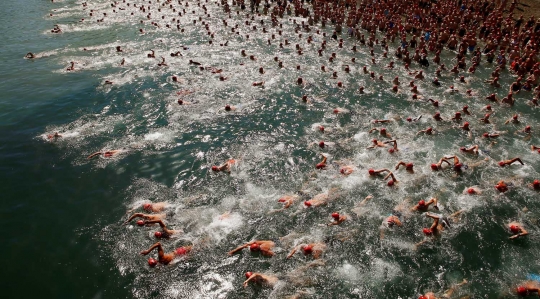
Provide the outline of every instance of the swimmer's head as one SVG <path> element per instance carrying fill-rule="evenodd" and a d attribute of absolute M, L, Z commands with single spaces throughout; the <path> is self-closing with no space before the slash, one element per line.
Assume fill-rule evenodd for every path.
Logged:
<path fill-rule="evenodd" d="M 453 167 L 455 171 L 461 171 L 461 169 L 463 166 L 463 164 L 461 163 L 455 163 Z"/>
<path fill-rule="evenodd" d="M 245 276 L 248 280 L 253 274 L 252 272 L 246 272 L 245 275 Z"/>
<path fill-rule="evenodd" d="M 250 248 L 250 251 L 259 251 L 260 249 L 260 248 L 259 244 L 255 243 L 251 244 L 249 248 Z"/>
<path fill-rule="evenodd" d="M 331 214 L 332 218 L 336 219 L 334 220 L 339 220 L 340 216 L 340 214 L 336 212 L 335 212 Z"/>
<path fill-rule="evenodd" d="M 394 186 L 395 182 L 392 178 L 391 181 L 390 179 L 387 183 L 387 185 L 390 187 Z"/>
<path fill-rule="evenodd" d="M 306 207 L 310 207 L 312 205 L 310 201 L 305 201 L 304 204 Z"/>
<path fill-rule="evenodd" d="M 522 286 L 518 286 L 516 290 L 518 294 L 518 295 L 522 296 L 526 296 L 528 295 L 528 291 L 526 287 Z"/>
<path fill-rule="evenodd" d="M 484 132 L 482 136 L 485 138 L 488 138 L 489 136 L 490 135 L 486 132 L 485 134 Z"/>
<path fill-rule="evenodd" d="M 152 211 L 152 204 L 148 203 L 144 203 L 146 204 L 143 204 L 143 209 L 147 211 Z"/>
<path fill-rule="evenodd" d="M 414 166 L 414 165 L 411 161 L 410 163 L 406 163 L 405 167 L 406 167 L 407 170 L 412 170 Z"/>
<path fill-rule="evenodd" d="M 516 114 L 514 114 L 512 118 L 514 119 L 512 120 L 517 120 L 518 119 L 518 115 Z"/>
<path fill-rule="evenodd" d="M 469 128 L 470 123 L 468 122 L 466 122 L 463 124 L 463 128 Z"/>
<path fill-rule="evenodd" d="M 423 233 L 427 236 L 432 235 L 433 233 L 432 229 L 428 228 L 424 228 L 423 231 Z"/>
<path fill-rule="evenodd" d="M 420 200 L 418 203 L 418 206 L 421 207 L 425 207 L 426 204 L 424 200 Z"/>
<path fill-rule="evenodd" d="M 381 128 L 380 131 L 381 136 L 382 135 L 386 135 L 387 133 L 387 132 L 386 128 Z"/>
<path fill-rule="evenodd" d="M 537 179 L 533 181 L 532 186 L 536 189 L 540 189 L 540 180 Z"/>
<path fill-rule="evenodd" d="M 501 167 L 504 167 L 506 165 L 504 161 L 500 161 L 499 163 L 498 161 L 498 165 Z"/>
<path fill-rule="evenodd" d="M 226 111 L 231 111 L 231 106 L 230 105 L 226 105 L 225 108 Z"/>
<path fill-rule="evenodd" d="M 324 126 L 319 126 L 319 130 L 320 132 L 324 132 L 325 129 Z"/>
<path fill-rule="evenodd" d="M 139 220 L 136 222 L 138 226 L 144 226 L 145 225 L 145 221 L 141 220 Z"/>
<path fill-rule="evenodd" d="M 211 167 L 212 171 L 217 172 L 219 172 L 219 167 L 215 165 L 214 165 Z"/>
<path fill-rule="evenodd" d="M 435 171 L 439 169 L 438 165 L 436 164 L 431 164 L 431 169 Z"/>
<path fill-rule="evenodd" d="M 318 145 L 319 145 L 320 148 L 324 148 L 325 146 L 325 145 L 324 141 L 320 141 Z"/>
<path fill-rule="evenodd" d="M 176 249 L 175 252 L 176 255 L 184 255 L 188 252 L 187 251 L 185 247 L 180 247 Z"/>
<path fill-rule="evenodd" d="M 513 224 L 509 226 L 510 231 L 515 234 L 519 233 L 520 229 L 519 230 L 519 226 Z"/>
<path fill-rule="evenodd" d="M 302 246 L 304 247 L 302 248 L 305 255 L 311 254 L 313 250 L 312 246 L 308 245 L 304 245 L 306 246 Z"/>
<path fill-rule="evenodd" d="M 159 231 L 156 231 L 154 234 L 155 237 L 158 238 L 162 238 L 163 237 L 163 233 Z"/>
<path fill-rule="evenodd" d="M 467 191 L 468 194 L 475 194 L 476 192 L 477 191 L 473 188 L 468 188 Z"/>
<path fill-rule="evenodd" d="M 524 132 L 530 132 L 531 130 L 531 126 L 529 125 L 527 125 L 524 130 Z"/>
<path fill-rule="evenodd" d="M 338 87 L 343 87 L 343 83 L 340 81 L 337 83 Z"/>
<path fill-rule="evenodd" d="M 369 169 L 368 172 L 370 175 L 374 175 L 375 174 L 375 170 L 373 169 Z"/>
<path fill-rule="evenodd" d="M 178 99 L 178 101 L 177 101 L 179 105 L 183 105 L 183 100 L 182 99 Z"/>
<path fill-rule="evenodd" d="M 339 112 L 339 108 L 338 110 L 337 108 L 333 110 L 334 115 L 335 114 L 338 114 Z"/>
<path fill-rule="evenodd" d="M 389 147 L 388 152 L 392 154 L 393 152 L 394 154 L 395 150 L 394 148 L 390 148 Z"/>
<path fill-rule="evenodd" d="M 407 119 L 407 122 L 412 122 L 412 118 L 411 117 L 407 117 L 406 121 Z"/>
<path fill-rule="evenodd" d="M 374 139 L 373 138 L 372 143 L 376 145 L 378 142 L 378 140 L 377 139 Z"/>
<path fill-rule="evenodd" d="M 153 258 L 149 258 L 148 260 L 148 264 L 150 267 L 154 267 L 157 266 L 158 262 L 158 261 Z"/>
<path fill-rule="evenodd" d="M 327 164 L 320 162 L 322 163 L 318 163 L 316 166 L 316 169 L 321 169 L 327 166 L 325 165 Z"/>
<path fill-rule="evenodd" d="M 457 118 L 461 118 L 461 111 L 460 113 L 459 111 L 455 113 L 455 117 Z"/>

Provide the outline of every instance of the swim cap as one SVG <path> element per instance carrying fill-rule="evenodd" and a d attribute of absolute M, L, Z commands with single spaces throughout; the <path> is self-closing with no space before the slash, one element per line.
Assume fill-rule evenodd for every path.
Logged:
<path fill-rule="evenodd" d="M 432 132 L 433 128 L 432 130 L 432 127 L 429 127 L 425 130 L 429 133 Z"/>
<path fill-rule="evenodd" d="M 525 127 L 524 131 L 526 132 L 530 132 L 531 130 L 531 125 L 530 127 L 529 125 Z"/>
<path fill-rule="evenodd" d="M 303 247 L 303 251 L 305 255 L 311 254 L 312 252 L 312 246 L 308 245 L 307 245 Z"/>
<path fill-rule="evenodd" d="M 423 231 L 424 234 L 426 235 L 430 235 L 434 232 L 429 228 L 424 228 Z"/>
<path fill-rule="evenodd" d="M 372 143 L 377 144 L 378 140 L 377 139 L 373 139 L 372 142 Z"/>
<path fill-rule="evenodd" d="M 515 225 L 510 225 L 509 228 L 510 229 L 512 233 L 516 234 L 519 233 L 519 226 Z"/>
<path fill-rule="evenodd" d="M 431 169 L 435 171 L 438 170 L 438 165 L 436 164 L 431 164 Z"/>
<path fill-rule="evenodd" d="M 483 135 L 481 135 L 485 138 L 488 138 L 489 136 L 489 134 L 487 133 L 483 133 Z"/>
<path fill-rule="evenodd" d="M 305 201 L 304 204 L 305 206 L 310 207 L 312 205 L 310 201 Z"/>
<path fill-rule="evenodd" d="M 179 99 L 178 100 L 178 104 L 181 105 L 183 104 L 183 100 Z"/>
<path fill-rule="evenodd" d="M 319 131 L 324 132 L 325 129 L 324 126 L 319 126 Z"/>
<path fill-rule="evenodd" d="M 339 110 L 337 108 L 333 110 L 334 115 L 335 114 L 338 114 L 339 112 Z"/>
<path fill-rule="evenodd" d="M 326 165 L 325 163 L 319 163 L 316 165 L 316 169 L 321 169 L 327 166 Z"/>
<path fill-rule="evenodd" d="M 461 117 L 461 113 L 460 112 L 456 112 L 455 115 L 456 119 L 458 117 Z"/>
<path fill-rule="evenodd" d="M 420 200 L 418 203 L 418 204 L 420 207 L 424 207 L 425 205 L 425 201 L 424 200 Z"/>
<path fill-rule="evenodd" d="M 407 117 L 406 121 L 407 120 L 409 122 L 413 121 L 412 120 L 412 118 L 411 117 Z"/>
<path fill-rule="evenodd" d="M 440 112 L 436 112 L 434 115 L 434 117 L 440 117 Z"/>
<path fill-rule="evenodd" d="M 413 94 L 412 97 L 413 99 L 417 99 L 418 98 L 417 94 Z"/>
<path fill-rule="evenodd" d="M 414 166 L 413 163 L 406 163 L 406 165 L 405 165 L 407 170 L 412 170 L 413 166 Z"/>
<path fill-rule="evenodd" d="M 148 264 L 150 267 L 154 267 L 157 266 L 158 262 L 158 261 L 153 258 L 149 258 L 148 260 Z"/>
<path fill-rule="evenodd" d="M 426 296 L 422 295 L 417 299 L 428 299 Z"/>
<path fill-rule="evenodd" d="M 381 128 L 380 130 L 380 134 L 386 134 L 387 132 L 386 128 Z"/>
<path fill-rule="evenodd" d="M 211 167 L 212 171 L 218 172 L 219 170 L 218 166 L 215 166 L 215 165 Z"/>
<path fill-rule="evenodd" d="M 138 226 L 144 226 L 145 222 L 146 221 L 140 220 L 139 220 L 136 222 Z"/>
<path fill-rule="evenodd" d="M 460 147 L 461 152 L 462 151 L 466 151 L 466 147 Z"/>
<path fill-rule="evenodd" d="M 519 286 L 517 289 L 517 293 L 521 296 L 525 296 L 528 295 L 528 290 L 524 287 L 523 286 Z"/>
<path fill-rule="evenodd" d="M 393 148 L 389 148 L 388 151 L 390 153 L 394 153 L 395 149 Z"/>
<path fill-rule="evenodd" d="M 395 182 L 394 180 L 389 180 L 387 183 L 388 186 L 393 186 Z"/>
<path fill-rule="evenodd" d="M 500 161 L 499 163 L 498 161 L 498 165 L 501 167 L 504 167 L 506 165 L 504 161 Z"/>
<path fill-rule="evenodd" d="M 148 203 L 144 203 L 146 204 L 143 204 L 143 208 L 144 210 L 151 211 L 152 207 L 152 204 Z"/>
<path fill-rule="evenodd" d="M 254 274 L 251 272 L 246 272 L 245 275 L 247 279 L 248 277 L 248 279 Z"/>
<path fill-rule="evenodd" d="M 324 141 L 320 141 L 319 143 L 319 147 L 324 148 L 325 146 L 325 145 Z"/>
<path fill-rule="evenodd" d="M 491 105 L 487 105 L 486 108 L 486 110 L 491 110 Z"/>
<path fill-rule="evenodd" d="M 226 111 L 230 111 L 231 109 L 230 105 L 226 105 L 225 108 Z"/>
<path fill-rule="evenodd" d="M 463 164 L 459 163 L 456 163 L 454 166 L 454 170 L 457 171 L 461 171 L 461 167 L 463 167 Z"/>
<path fill-rule="evenodd" d="M 540 181 L 536 179 L 537 180 L 534 180 L 532 184 L 534 188 L 538 189 L 539 187 L 540 189 Z"/>
<path fill-rule="evenodd" d="M 339 213 L 335 212 L 331 214 L 332 218 L 335 218 L 333 219 L 338 220 L 340 217 Z"/>
<path fill-rule="evenodd" d="M 516 120 L 518 119 L 518 115 L 516 113 L 514 116 L 513 114 L 513 119 Z"/>
<path fill-rule="evenodd" d="M 259 251 L 260 249 L 260 245 L 256 243 L 252 243 L 254 244 L 251 244 L 249 248 L 250 248 L 250 251 Z"/>
<path fill-rule="evenodd" d="M 157 238 L 161 238 L 163 234 L 161 233 L 163 232 L 156 231 L 154 234 L 155 237 Z"/>
<path fill-rule="evenodd" d="M 340 81 L 336 84 L 340 87 L 342 86 L 342 82 Z"/>
<path fill-rule="evenodd" d="M 475 189 L 473 188 L 468 188 L 467 191 L 468 194 L 472 194 L 476 193 Z"/>
<path fill-rule="evenodd" d="M 468 128 L 470 124 L 468 123 L 470 122 L 466 122 L 463 124 L 463 128 L 464 127 Z"/>
<path fill-rule="evenodd" d="M 186 251 L 185 247 L 180 247 L 175 250 L 176 255 L 185 255 L 187 253 L 187 249 Z"/>
<path fill-rule="evenodd" d="M 374 175 L 375 173 L 374 169 L 369 169 L 368 172 L 370 175 Z"/>

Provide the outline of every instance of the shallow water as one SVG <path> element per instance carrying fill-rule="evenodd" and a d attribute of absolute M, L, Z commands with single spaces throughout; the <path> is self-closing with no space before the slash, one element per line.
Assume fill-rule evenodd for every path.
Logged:
<path fill-rule="evenodd" d="M 470 281 L 458 294 L 489 298 L 505 297 L 509 287 L 532 273 L 539 273 L 537 242 L 538 194 L 525 186 L 539 176 L 538 154 L 529 151 L 530 144 L 540 144 L 537 133 L 539 112 L 526 104 L 532 94 L 520 93 L 515 108 L 496 107 L 490 126 L 479 123 L 486 95 L 495 91 L 501 97 L 513 79 L 508 73 L 499 91 L 482 84 L 493 68 L 484 61 L 474 76 L 466 75 L 469 85 L 460 84 L 449 74 L 440 79 L 444 86 L 455 85 L 461 92 L 454 95 L 431 86 L 435 67 L 430 65 L 423 82 L 416 81 L 423 96 L 441 101 L 440 113 L 448 119 L 467 102 L 473 115 L 464 117 L 473 128 L 471 138 L 448 122 L 435 123 L 430 116 L 437 110 L 425 101 L 412 101 L 403 67 L 385 69 L 397 44 L 392 44 L 390 56 L 372 67 L 368 48 L 359 47 L 356 64 L 350 63 L 354 41 L 344 36 L 344 50 L 327 38 L 329 46 L 322 58 L 315 52 L 323 38 L 312 31 L 314 46 L 294 34 L 292 21 L 283 22 L 283 33 L 292 44 L 280 51 L 278 39 L 267 46 L 267 35 L 242 28 L 242 36 L 250 35 L 249 41 L 221 27 L 222 12 L 213 2 L 209 6 L 211 30 L 217 34 L 211 46 L 203 29 L 191 20 L 203 14 L 200 8 L 190 3 L 187 16 L 180 19 L 185 32 L 139 24 L 142 15 L 130 16 L 129 10 L 112 13 L 109 1 L 94 1 L 84 10 L 80 1 L 41 2 L 29 0 L 0 3 L 9 18 L 0 18 L 5 34 L 0 67 L 0 123 L 1 187 L 5 200 L 1 209 L 5 263 L 1 276 L 9 284 L 7 297 L 78 297 L 197 298 L 282 297 L 303 291 L 315 298 L 411 298 L 428 291 L 441 292 L 465 278 Z M 185 244 L 196 244 L 197 252 L 169 267 L 150 268 L 139 252 L 154 243 L 153 228 L 122 226 L 127 210 L 148 201 L 168 201 L 176 212 L 167 223 L 185 234 L 163 242 L 166 252 Z M 443 214 L 464 210 L 461 220 L 440 239 L 414 251 L 414 244 L 424 239 L 421 230 L 432 222 L 418 214 L 407 215 L 403 228 L 388 231 L 381 241 L 379 229 L 384 218 L 399 204 L 408 206 L 431 197 L 438 197 Z M 300 202 L 277 214 L 279 197 L 303 189 L 308 197 L 338 187 L 340 197 L 325 207 L 305 209 Z M 377 135 L 367 133 L 373 126 L 371 120 L 384 118 L 396 120 L 384 126 L 398 139 L 399 153 L 365 149 Z M 244 252 L 229 258 L 226 252 L 251 239 L 277 240 L 276 256 L 270 259 Z M 393 168 L 398 161 L 415 161 L 415 174 L 395 171 L 399 183 L 393 188 L 367 175 L 368 168 Z M 320 265 L 298 254 L 288 261 L 285 256 L 295 244 L 326 240 L 330 245 Z M 444 155 L 454 154 L 470 165 L 488 158 L 490 160 L 457 176 L 450 170 L 433 173 L 428 166 Z M 282 280 L 273 289 L 242 288 L 245 271 L 275 274 Z M 511 221 L 522 221 L 532 235 L 522 240 L 509 240 L 505 226 Z M 213 173 L 208 169 L 231 158 L 240 160 L 230 175 Z M 187 64 L 190 59 L 224 70 L 227 81 L 219 81 L 219 76 Z M 351 218 L 339 227 L 323 227 L 335 210 Z M 517 187 L 501 196 L 492 187 L 499 179 L 512 180 Z M 118 157 L 86 159 L 94 151 L 125 149 Z M 459 154 L 459 147 L 474 144 L 489 152 L 477 156 Z M 520 156 L 526 165 L 498 168 L 495 161 Z M 360 71 L 364 63 L 387 81 L 372 81 Z M 492 145 L 481 137 L 482 132 L 507 131 Z M 356 166 L 352 176 L 340 176 L 337 161 Z M 534 128 L 531 141 L 514 133 L 527 123 Z M 101 24 L 87 17 L 89 9 L 109 14 Z M 390 79 L 397 75 L 403 81 L 400 94 L 392 94 Z M 332 166 L 323 171 L 313 171 L 323 152 Z M 194 105 L 178 106 L 176 91 L 195 90 L 182 98 Z M 154 19 L 176 17 L 167 9 L 151 11 Z M 464 188 L 476 185 L 484 191 L 480 196 L 463 195 Z M 522 125 L 503 124 L 516 112 L 521 113 Z M 438 131 L 434 136 L 414 135 L 430 125 Z M 321 64 L 338 72 L 338 80 L 320 71 Z M 64 137 L 49 143 L 46 135 L 58 131 Z M 359 209 L 357 204 L 370 193 L 375 198 Z M 350 110 L 352 114 L 332 114 L 336 106 Z M 418 123 L 407 123 L 403 118 L 424 115 Z M 65 32 L 57 35 L 48 32 L 57 23 Z M 258 58 L 253 62 L 239 54 L 242 49 Z M 227 22 L 243 24 L 245 16 L 234 16 Z M 306 53 L 299 57 L 293 48 L 298 42 Z M 450 66 L 453 53 L 444 52 L 443 61 Z M 22 59 L 29 50 L 38 55 L 35 60 Z M 314 100 L 306 105 L 299 100 L 304 93 Z M 304 87 L 294 84 L 300 75 L 308 82 Z M 465 89 L 472 88 L 477 96 L 463 97 Z M 166 57 L 167 67 L 157 67 L 160 56 Z M 281 58 L 286 68 L 279 69 L 273 57 Z M 226 103 L 239 108 L 233 112 L 223 111 Z M 321 139 L 331 145 L 322 150 L 316 145 Z M 327 62 L 331 52 L 337 52 L 337 62 Z M 342 71 L 342 64 L 352 65 L 350 75 Z M 267 17 L 262 16 L 268 30 L 275 33 Z M 156 60 L 146 57 L 151 49 L 156 51 Z M 250 86 L 254 81 L 265 81 L 264 87 Z M 180 50 L 183 57 L 170 57 L 169 53 Z M 75 72 L 64 71 L 75 60 Z M 115 46 L 121 45 L 125 52 L 116 54 Z M 366 88 L 366 94 L 356 92 L 360 85 Z M 318 131 L 319 124 L 326 127 L 324 135 Z M 137 28 L 144 28 L 147 33 L 140 36 Z M 173 82 L 171 76 L 178 75 L 180 83 Z M 381 47 L 374 48 L 380 59 Z M 336 87 L 339 79 L 346 88 Z M 331 27 L 321 30 L 331 35 Z M 218 44 L 229 40 L 227 48 Z"/>

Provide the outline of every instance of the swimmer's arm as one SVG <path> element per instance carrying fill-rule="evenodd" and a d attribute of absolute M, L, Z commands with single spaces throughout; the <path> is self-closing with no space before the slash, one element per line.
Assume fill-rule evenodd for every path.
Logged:
<path fill-rule="evenodd" d="M 438 202 L 437 198 L 431 198 L 426 204 L 428 205 L 432 203 L 434 204 L 434 208 L 438 210 Z"/>
<path fill-rule="evenodd" d="M 90 159 L 94 157 L 95 156 L 100 155 L 103 153 L 101 152 L 96 152 L 92 154 L 87 157 L 87 159 Z"/>
<path fill-rule="evenodd" d="M 301 245 L 297 245 L 299 246 L 294 247 L 292 251 L 288 254 L 286 258 L 288 259 L 290 258 L 294 255 L 297 250 Z"/>
<path fill-rule="evenodd" d="M 392 172 L 388 172 L 390 173 L 386 175 L 383 180 L 385 180 L 389 177 L 391 177 L 393 181 L 398 182 L 393 173 Z"/>
<path fill-rule="evenodd" d="M 139 253 L 142 255 L 146 255 L 148 254 L 156 248 L 157 248 L 159 249 L 157 250 L 162 252 L 163 250 L 161 245 L 160 242 L 158 242 L 154 244 L 147 250 L 144 250 Z"/>
<path fill-rule="evenodd" d="M 261 275 L 259 274 L 255 273 L 251 275 L 248 279 L 244 281 L 243 286 L 246 287 L 247 287 L 248 283 L 250 282 L 248 281 L 255 280 Z"/>
<path fill-rule="evenodd" d="M 247 243 L 245 244 L 240 246 L 233 250 L 228 253 L 230 255 L 232 255 L 251 245 L 252 244 L 254 243 Z"/>
<path fill-rule="evenodd" d="M 134 214 L 127 220 L 122 224 L 126 225 L 127 224 L 132 220 L 139 217 L 144 217 L 144 214 L 140 213 L 136 213 Z"/>
<path fill-rule="evenodd" d="M 368 133 L 372 133 L 374 131 L 379 131 L 379 129 L 375 128 L 373 128 L 369 130 Z"/>
<path fill-rule="evenodd" d="M 360 206 L 364 205 L 367 201 L 373 198 L 373 197 L 372 195 L 368 195 L 363 201 L 358 204 Z"/>
<path fill-rule="evenodd" d="M 406 163 L 402 161 L 399 161 L 397 165 L 395 166 L 395 170 L 398 170 L 401 165 L 407 166 L 406 165 Z"/>
<path fill-rule="evenodd" d="M 429 217 L 433 219 L 438 221 L 440 217 L 437 215 L 433 215 L 429 213 L 424 214 L 427 216 L 425 217 Z"/>
<path fill-rule="evenodd" d="M 165 224 L 164 224 L 162 220 L 149 220 L 145 221 L 145 224 L 155 224 L 155 223 L 159 224 L 159 225 L 164 232 L 170 235 L 172 235 L 176 233 L 176 231 L 175 230 L 171 230 L 167 228 Z"/>
<path fill-rule="evenodd" d="M 385 169 L 375 170 L 374 173 L 377 174 L 385 172 L 392 172 L 388 169 L 384 168 Z"/>
<path fill-rule="evenodd" d="M 526 229 L 521 228 L 521 232 L 518 234 L 511 236 L 510 239 L 512 239 L 517 238 L 521 236 L 525 236 L 528 235 L 528 231 L 524 230 Z"/>

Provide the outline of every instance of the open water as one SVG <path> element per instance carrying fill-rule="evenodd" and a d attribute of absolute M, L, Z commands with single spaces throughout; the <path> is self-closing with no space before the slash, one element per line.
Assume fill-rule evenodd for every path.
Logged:
<path fill-rule="evenodd" d="M 197 18 L 205 14 L 192 0 L 180 20 L 182 32 L 165 27 L 165 21 L 177 17 L 169 8 L 152 9 L 152 17 L 162 25 L 156 29 L 131 7 L 113 12 L 110 1 L 89 1 L 86 9 L 80 1 L 54 1 L 21 0 L 0 2 L 2 41 L 0 56 L 0 190 L 3 198 L 0 213 L 3 298 L 280 298 L 299 293 L 311 298 L 416 298 L 429 290 L 439 294 L 464 278 L 470 282 L 456 293 L 455 298 L 512 298 L 509 289 L 531 273 L 540 273 L 538 242 L 539 194 L 526 186 L 540 175 L 539 155 L 528 147 L 539 144 L 539 111 L 526 104 L 532 94 L 520 93 L 513 108 L 495 105 L 491 125 L 480 124 L 486 95 L 495 92 L 501 97 L 513 79 L 506 71 L 500 91 L 483 84 L 494 67 L 484 61 L 474 75 L 464 74 L 470 83 L 461 84 L 448 74 L 439 79 L 445 87 L 437 89 L 431 85 L 435 67 L 429 66 L 424 82 L 416 81 L 423 97 L 439 99 L 441 115 L 448 119 L 466 103 L 473 115 L 463 117 L 471 123 L 471 135 L 455 128 L 453 122 L 436 123 L 430 116 L 438 110 L 424 101 L 412 101 L 404 68 L 385 69 L 398 43 L 390 45 L 389 58 L 381 58 L 381 46 L 374 47 L 379 64 L 370 66 L 371 55 L 364 46 L 355 55 L 349 50 L 356 42 L 343 34 L 345 48 L 315 32 L 295 34 L 292 20 L 305 19 L 285 16 L 282 38 L 266 16 L 257 17 L 257 32 L 244 27 L 245 13 L 237 15 L 235 6 L 229 24 L 240 24 L 241 36 L 222 26 L 223 10 L 213 2 L 206 3 L 211 17 L 206 19 L 215 35 L 213 46 Z M 129 210 L 146 202 L 168 201 L 176 212 L 166 220 L 170 227 L 185 231 L 179 237 L 161 242 L 168 252 L 181 245 L 196 244 L 198 251 L 172 265 L 149 268 L 139 252 L 155 242 L 154 229 L 122 224 Z M 412 206 L 417 200 L 438 197 L 442 214 L 463 210 L 462 218 L 440 238 L 416 249 L 414 244 L 425 239 L 420 230 L 432 222 L 419 213 L 407 213 L 402 228 L 390 230 L 380 239 L 380 225 L 396 206 Z M 307 198 L 338 187 L 340 197 L 326 206 L 306 209 L 300 201 L 278 214 L 280 197 L 303 189 Z M 383 126 L 398 139 L 400 151 L 390 155 L 385 149 L 365 150 L 377 135 L 368 133 L 373 119 L 393 119 Z M 253 239 L 277 241 L 276 257 L 266 258 L 246 252 L 230 257 L 226 252 Z M 415 162 L 415 174 L 395 170 L 399 183 L 391 189 L 379 178 L 369 178 L 368 168 L 393 168 L 399 160 Z M 326 241 L 329 247 L 320 263 L 298 254 L 288 261 L 284 257 L 295 244 Z M 455 154 L 468 165 L 474 165 L 458 176 L 450 169 L 434 173 L 428 167 L 442 156 Z M 274 288 L 242 287 L 246 270 L 279 276 L 280 281 Z M 521 221 L 531 234 L 525 239 L 510 240 L 506 226 L 510 221 Z M 212 173 L 209 168 L 232 158 L 240 160 L 229 175 Z M 226 80 L 188 64 L 189 59 L 224 70 Z M 112 158 L 85 159 L 90 153 L 122 148 L 124 152 Z M 324 227 L 335 210 L 350 217 L 340 226 Z M 526 165 L 499 168 L 495 161 L 520 156 Z M 479 156 L 459 153 L 459 147 L 478 143 L 482 150 Z M 501 195 L 492 186 L 503 178 L 516 187 Z M 370 79 L 360 71 L 363 65 L 384 76 L 385 82 Z M 314 171 L 322 152 L 330 158 L 328 170 Z M 341 176 L 337 162 L 356 166 L 351 176 Z M 480 137 L 483 132 L 504 132 L 495 144 Z M 403 84 L 399 94 L 392 93 L 390 79 L 399 75 Z M 194 105 L 178 106 L 178 90 L 195 91 L 182 98 Z M 477 185 L 484 193 L 476 196 L 464 195 L 464 188 Z M 533 127 L 532 139 L 515 133 L 527 124 Z M 330 45 L 322 58 L 315 52 L 324 38 Z M 319 70 L 322 64 L 338 72 L 338 80 Z M 521 124 L 504 124 L 515 112 L 520 113 Z M 438 131 L 432 136 L 415 134 L 431 125 Z M 269 46 L 262 26 L 277 36 Z M 375 198 L 360 208 L 358 203 L 370 193 Z M 443 61 L 449 66 L 454 53 L 444 52 Z M 63 137 L 51 142 L 46 136 L 58 131 Z M 292 43 L 283 50 L 277 46 L 285 37 Z M 407 123 L 404 118 L 424 115 L 419 122 Z M 258 59 L 253 62 L 239 53 L 242 49 Z M 56 23 L 63 31 L 62 35 L 49 32 Z M 303 87 L 294 83 L 300 75 L 308 82 Z M 298 56 L 293 46 L 299 43 L 305 54 Z M 332 114 L 337 106 L 353 113 Z M 37 54 L 37 59 L 23 59 L 27 51 Z M 232 112 L 223 111 L 226 103 L 238 107 Z M 303 94 L 310 95 L 310 105 L 299 100 Z M 273 59 L 276 55 L 285 64 L 281 70 Z M 338 61 L 328 62 L 329 53 L 336 52 Z M 453 83 L 460 93 L 444 91 Z M 323 139 L 330 146 L 320 149 L 316 144 Z M 463 95 L 467 88 L 473 88 L 473 98 Z M 254 81 L 266 81 L 263 87 L 250 86 Z M 74 71 L 65 71 L 72 60 L 76 62 Z M 344 73 L 342 64 L 350 64 L 351 73 Z M 157 66 L 162 55 L 169 66 Z M 170 57 L 169 53 L 181 51 L 182 57 Z M 307 44 L 306 36 L 313 35 L 314 44 Z M 357 93 L 358 86 L 365 86 L 366 94 Z M 116 53 L 115 46 L 122 46 L 124 53 Z M 152 48 L 157 58 L 146 57 Z M 331 35 L 332 27 L 319 30 Z M 106 11 L 104 22 L 95 22 Z M 321 124 L 327 132 L 318 132 Z"/>

